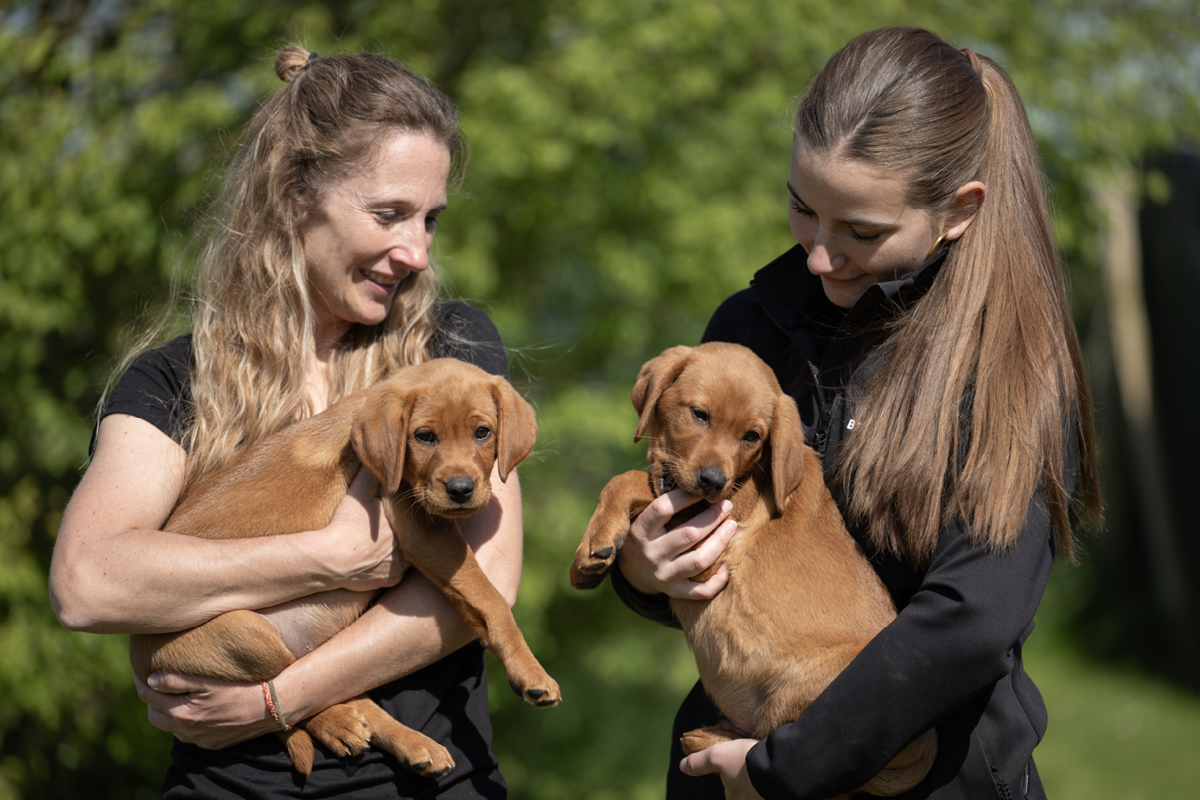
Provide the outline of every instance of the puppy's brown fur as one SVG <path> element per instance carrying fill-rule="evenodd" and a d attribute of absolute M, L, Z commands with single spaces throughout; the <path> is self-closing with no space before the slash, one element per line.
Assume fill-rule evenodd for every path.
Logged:
<path fill-rule="evenodd" d="M 649 437 L 649 473 L 634 470 L 615 477 L 605 488 L 571 567 L 571 583 L 582 590 L 597 586 L 611 569 L 631 521 L 660 494 L 677 486 L 714 504 L 729 498 L 739 529 L 721 558 L 730 568 L 729 584 L 711 601 L 670 600 L 694 653 L 703 684 L 719 709 L 743 735 L 718 726 L 689 732 L 682 739 L 687 754 L 748 734 L 761 739 L 781 725 L 798 718 L 824 688 L 897 613 L 888 592 L 848 532 L 823 480 L 819 457 L 806 445 L 794 401 L 782 392 L 770 368 L 745 347 L 712 342 L 696 348 L 675 347 L 644 365 L 631 395 L 640 417 L 636 438 Z M 916 785 L 928 771 L 936 754 L 936 733 L 928 730 L 861 789 L 876 795 L 896 795 Z"/>
<path fill-rule="evenodd" d="M 398 539 L 405 560 L 436 584 L 501 662 L 514 689 L 535 706 L 553 706 L 562 698 L 557 685 L 532 655 L 503 597 L 487 578 L 453 520 L 485 508 L 491 499 L 490 475 L 494 463 L 502 480 L 532 449 L 537 433 L 533 409 L 504 380 L 455 359 L 438 359 L 401 370 L 390 379 L 338 402 L 324 412 L 270 437 L 189 491 L 164 529 L 204 538 L 249 538 L 318 529 L 327 525 L 361 464 L 383 484 L 383 510 Z M 285 642 L 267 617 L 252 611 L 231 611 L 195 628 L 176 633 L 131 636 L 130 651 L 135 672 L 144 680 L 151 672 L 162 671 L 243 681 L 262 681 L 275 677 L 304 651 L 330 638 L 360 615 L 376 594 L 336 590 L 296 600 L 263 613 L 290 615 L 302 630 L 295 641 Z M 309 734 L 340 755 L 355 755 L 371 743 L 393 754 L 409 769 L 436 778 L 454 767 L 449 752 L 429 738 L 400 724 L 365 696 L 329 708 L 284 734 L 293 763 L 304 774 L 310 773 L 314 749 Z"/>

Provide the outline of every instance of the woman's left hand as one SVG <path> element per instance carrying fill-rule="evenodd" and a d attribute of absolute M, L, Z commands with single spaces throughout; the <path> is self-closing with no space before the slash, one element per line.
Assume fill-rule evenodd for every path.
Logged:
<path fill-rule="evenodd" d="M 161 673 L 154 673 L 148 677 L 150 685 L 134 676 L 139 697 L 149 706 L 148 719 L 152 725 L 173 734 L 181 741 L 207 749 L 225 748 L 279 729 L 267 711 L 260 683 L 233 682 L 210 678 Z"/>
<path fill-rule="evenodd" d="M 686 775 L 697 776 L 714 773 L 719 774 L 725 789 L 727 800 L 763 800 L 751 784 L 745 765 L 746 754 L 759 741 L 754 739 L 739 739 L 720 743 L 684 758 L 680 764 L 680 768 Z"/>

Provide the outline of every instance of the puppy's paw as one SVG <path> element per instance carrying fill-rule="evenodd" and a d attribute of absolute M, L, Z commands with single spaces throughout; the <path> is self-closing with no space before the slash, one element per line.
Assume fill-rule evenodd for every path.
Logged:
<path fill-rule="evenodd" d="M 402 764 L 411 771 L 428 778 L 438 778 L 449 773 L 454 768 L 455 763 L 446 749 L 431 740 L 427 740 L 427 745 L 406 748 L 404 754 L 400 759 Z"/>
<path fill-rule="evenodd" d="M 624 542 L 624 534 L 628 526 L 612 535 L 598 535 L 593 529 L 594 519 L 577 551 L 575 561 L 570 570 L 570 579 L 573 587 L 580 590 L 593 589 L 600 585 L 611 571 Z"/>
<path fill-rule="evenodd" d="M 305 722 L 305 727 L 311 736 L 340 758 L 359 754 L 369 745 L 371 737 L 371 725 L 357 708 L 350 704 L 339 704 L 329 708 Z"/>
<path fill-rule="evenodd" d="M 455 763 L 445 748 L 425 735 L 401 724 L 372 702 L 361 702 L 361 698 L 355 701 L 371 726 L 371 744 L 391 754 L 407 769 L 425 777 L 438 778 L 454 769 Z"/>
<path fill-rule="evenodd" d="M 523 683 L 510 681 L 510 685 L 516 693 L 533 706 L 546 708 L 558 705 L 562 699 L 560 690 L 556 682 L 547 674 L 543 672 L 540 680 Z"/>
<path fill-rule="evenodd" d="M 680 737 L 683 751 L 686 756 L 701 751 L 721 742 L 732 741 L 742 737 L 738 734 L 734 733 L 719 726 L 712 726 L 687 732 Z"/>
<path fill-rule="evenodd" d="M 580 590 L 592 589 L 598 587 L 611 570 L 615 560 L 613 547 L 606 547 L 591 553 L 579 552 L 570 572 L 570 581 L 573 587 Z"/>

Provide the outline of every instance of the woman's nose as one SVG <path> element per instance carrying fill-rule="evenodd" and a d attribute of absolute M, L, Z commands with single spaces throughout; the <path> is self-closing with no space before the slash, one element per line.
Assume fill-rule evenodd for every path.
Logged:
<path fill-rule="evenodd" d="M 811 273 L 817 275 L 828 274 L 840 268 L 845 260 L 843 255 L 831 251 L 827 236 L 818 235 L 809 251 L 807 265 Z"/>
<path fill-rule="evenodd" d="M 432 232 L 427 230 L 423 225 L 415 224 L 410 226 L 406 224 L 388 254 L 388 258 L 412 271 L 421 271 L 427 268 L 429 264 L 429 253 L 433 238 Z"/>

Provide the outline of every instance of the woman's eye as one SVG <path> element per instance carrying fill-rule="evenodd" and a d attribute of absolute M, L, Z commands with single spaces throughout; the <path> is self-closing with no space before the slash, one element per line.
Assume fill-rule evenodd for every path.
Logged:
<path fill-rule="evenodd" d="M 869 234 L 871 235 L 861 234 L 851 228 L 850 233 L 853 239 L 859 242 L 870 243 L 878 241 L 883 235 L 883 233 Z"/>
<path fill-rule="evenodd" d="M 431 231 L 435 230 L 438 222 L 438 217 L 435 215 L 431 215 L 426 217 L 425 223 L 427 231 Z"/>
<path fill-rule="evenodd" d="M 811 217 L 815 215 L 810 209 L 802 205 L 793 198 L 790 201 L 790 206 L 793 211 L 805 217 Z"/>
<path fill-rule="evenodd" d="M 709 416 L 707 412 L 701 409 L 696 408 L 692 408 L 691 413 L 695 419 L 703 423 L 708 423 L 709 419 Z"/>
<path fill-rule="evenodd" d="M 425 444 L 431 444 L 435 443 L 437 439 L 435 434 L 431 431 L 419 431 L 414 434 L 414 438 L 418 441 Z"/>
<path fill-rule="evenodd" d="M 492 431 L 488 428 L 484 426 L 480 426 L 475 431 L 475 439 L 481 442 L 485 441 L 492 436 Z"/>

